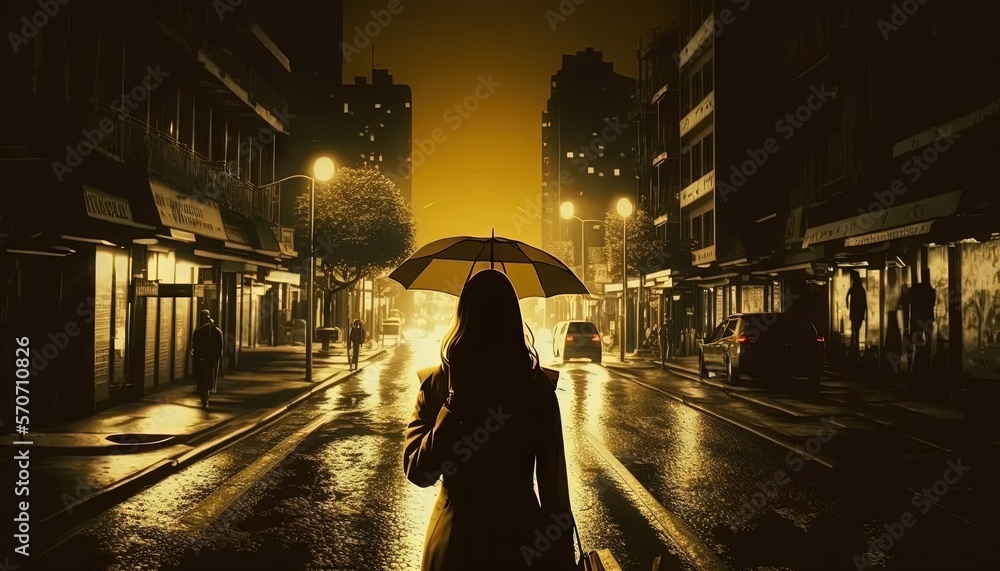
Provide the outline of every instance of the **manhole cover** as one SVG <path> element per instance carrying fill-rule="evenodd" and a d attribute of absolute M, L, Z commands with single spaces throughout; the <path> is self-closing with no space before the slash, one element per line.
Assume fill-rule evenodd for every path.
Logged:
<path fill-rule="evenodd" d="M 115 434 L 107 436 L 106 439 L 117 444 L 128 445 L 151 445 L 166 442 L 174 438 L 174 435 L 155 434 L 123 433 L 125 434 Z"/>

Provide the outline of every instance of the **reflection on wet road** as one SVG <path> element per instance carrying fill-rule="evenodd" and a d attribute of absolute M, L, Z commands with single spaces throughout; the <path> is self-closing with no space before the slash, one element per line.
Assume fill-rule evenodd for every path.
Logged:
<path fill-rule="evenodd" d="M 400 346 L 389 356 L 300 406 L 270 425 L 150 488 L 97 517 L 90 526 L 45 556 L 40 565 L 71 564 L 78 569 L 227 569 L 418 570 L 424 535 L 438 489 L 412 486 L 402 474 L 403 430 L 414 407 L 418 381 L 414 371 L 434 361 L 437 347 L 431 339 Z M 867 523 L 887 515 L 843 508 L 867 501 L 848 500 L 826 470 L 790 460 L 785 449 L 667 398 L 596 364 L 576 363 L 554 366 L 562 371 L 557 394 L 562 410 L 573 505 L 585 548 L 610 548 L 624 569 L 649 569 L 655 556 L 663 555 L 662 571 L 694 568 L 667 534 L 656 512 L 661 506 L 681 519 L 730 569 L 792 569 L 853 568 L 851 559 L 863 544 Z M 596 440 L 642 487 L 637 490 L 611 466 L 591 440 Z M 288 440 L 313 422 L 316 429 Z M 909 544 L 915 549 L 922 543 L 916 536 Z"/>

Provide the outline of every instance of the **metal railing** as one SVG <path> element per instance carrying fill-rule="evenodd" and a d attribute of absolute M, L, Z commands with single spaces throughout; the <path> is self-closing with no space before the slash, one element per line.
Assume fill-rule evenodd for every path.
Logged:
<path fill-rule="evenodd" d="M 120 157 L 127 162 L 145 165 L 150 178 L 163 182 L 180 191 L 208 202 L 215 202 L 232 210 L 246 215 L 262 217 L 272 223 L 277 222 L 279 203 L 278 188 L 259 188 L 251 183 L 228 172 L 228 165 L 221 161 L 212 161 L 167 134 L 160 132 L 141 121 L 107 105 L 99 102 L 94 108 L 91 126 L 110 125 L 110 129 L 100 129 L 104 134 L 97 146 L 105 151 Z"/>
<path fill-rule="evenodd" d="M 231 79 L 245 91 L 251 105 L 259 104 L 271 113 L 287 131 L 289 118 L 287 102 L 274 92 L 259 75 L 246 64 L 240 61 L 227 51 L 204 40 L 200 48 L 207 58 L 217 65 L 222 72 Z"/>

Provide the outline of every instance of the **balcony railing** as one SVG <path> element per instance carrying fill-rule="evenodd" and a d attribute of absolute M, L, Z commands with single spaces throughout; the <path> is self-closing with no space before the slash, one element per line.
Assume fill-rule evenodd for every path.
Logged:
<path fill-rule="evenodd" d="M 208 65 L 209 71 L 219 76 L 220 81 L 231 80 L 238 88 L 235 94 L 245 99 L 247 104 L 254 108 L 260 113 L 258 106 L 263 110 L 262 116 L 270 122 L 274 121 L 281 131 L 287 132 L 289 125 L 289 115 L 287 103 L 279 96 L 250 68 L 227 51 L 206 41 L 199 48 L 201 58 L 206 58 L 212 65 Z"/>
<path fill-rule="evenodd" d="M 277 222 L 279 203 L 278 189 L 274 187 L 260 188 L 228 172 L 226 163 L 219 161 L 210 161 L 186 145 L 140 121 L 102 103 L 98 103 L 94 108 L 91 125 L 111 125 L 110 129 L 102 129 L 104 136 L 97 146 L 127 162 L 145 165 L 150 178 L 163 182 L 180 191 L 207 201 L 214 201 L 236 212 L 265 219 L 272 223 Z"/>

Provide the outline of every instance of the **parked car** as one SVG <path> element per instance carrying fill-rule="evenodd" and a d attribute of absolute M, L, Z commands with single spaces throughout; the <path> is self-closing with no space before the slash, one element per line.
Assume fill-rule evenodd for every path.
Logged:
<path fill-rule="evenodd" d="M 553 328 L 552 337 L 553 357 L 560 357 L 564 363 L 569 359 L 576 358 L 588 358 L 595 363 L 601 363 L 602 357 L 602 349 L 601 336 L 595 323 L 583 321 L 565 321 L 559 323 Z"/>
<path fill-rule="evenodd" d="M 804 318 L 785 313 L 748 313 L 733 315 L 722 321 L 711 335 L 702 342 L 699 349 L 699 370 L 701 378 L 709 378 L 710 373 L 723 374 L 729 383 L 737 382 L 744 377 L 768 378 L 786 376 L 806 377 L 811 383 L 818 383 L 824 367 L 825 351 L 825 340 L 810 321 Z"/>

